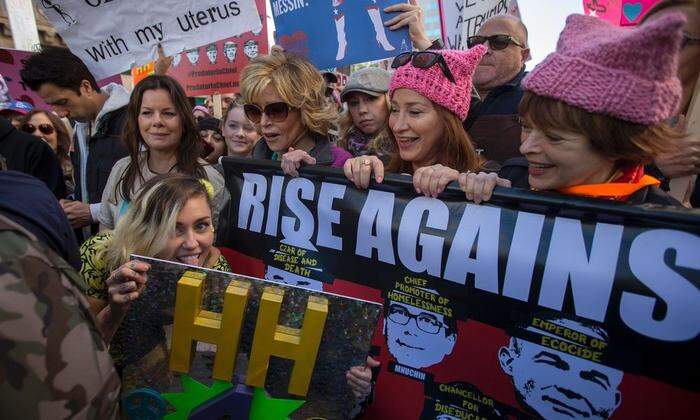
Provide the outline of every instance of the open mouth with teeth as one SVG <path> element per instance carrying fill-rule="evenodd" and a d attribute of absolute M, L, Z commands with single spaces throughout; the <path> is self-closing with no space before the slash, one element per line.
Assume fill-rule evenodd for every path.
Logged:
<path fill-rule="evenodd" d="M 199 258 L 201 254 L 192 254 L 190 255 L 184 255 L 178 256 L 177 255 L 176 260 L 184 264 L 199 266 Z"/>

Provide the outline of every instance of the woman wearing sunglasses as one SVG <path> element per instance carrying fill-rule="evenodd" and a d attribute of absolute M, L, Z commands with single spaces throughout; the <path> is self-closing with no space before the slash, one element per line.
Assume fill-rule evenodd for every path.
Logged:
<path fill-rule="evenodd" d="M 208 180 L 213 186 L 215 192 L 211 202 L 215 221 L 226 199 L 223 176 L 205 161 L 200 158 L 201 142 L 198 129 L 189 107 L 185 93 L 177 81 L 168 76 L 158 75 L 151 75 L 139 82 L 132 93 L 127 109 L 127 114 L 124 132 L 124 140 L 130 155 L 118 161 L 112 169 L 103 193 L 100 213 L 98 218 L 103 227 L 110 229 L 114 228 L 120 216 L 124 214 L 133 198 L 145 182 L 159 174 L 178 173 Z"/>
<path fill-rule="evenodd" d="M 324 96 L 325 86 L 324 79 L 315 67 L 305 59 L 285 52 L 278 48 L 272 48 L 270 55 L 261 55 L 250 61 L 244 70 L 241 79 L 241 92 L 245 103 L 244 110 L 248 119 L 255 124 L 264 141 L 259 141 L 253 150 L 253 158 L 279 160 L 286 173 L 297 175 L 297 170 L 301 163 L 340 167 L 351 155 L 346 151 L 331 144 L 328 138 L 329 130 L 337 118 L 337 112 Z"/>
<path fill-rule="evenodd" d="M 435 197 L 442 192 L 448 183 L 457 179 L 461 171 L 478 169 L 480 161 L 468 136 L 462 126 L 462 121 L 467 115 L 471 99 L 472 77 L 475 69 L 486 50 L 484 46 L 478 45 L 468 51 L 446 50 L 402 53 L 393 60 L 392 67 L 396 69 L 391 79 L 389 91 L 391 102 L 389 121 L 389 136 L 395 147 L 386 166 L 377 156 L 363 156 L 348 160 L 344 166 L 345 176 L 359 188 L 368 188 L 372 173 L 376 182 L 381 182 L 385 171 L 396 173 L 405 173 L 413 175 L 414 187 L 419 194 Z"/>
<path fill-rule="evenodd" d="M 73 193 L 75 185 L 73 178 L 73 168 L 69 154 L 71 145 L 71 139 L 66 127 L 60 119 L 54 114 L 48 111 L 35 109 L 28 113 L 24 118 L 20 126 L 21 131 L 31 134 L 41 139 L 48 144 L 57 156 L 60 162 L 67 191 L 69 195 Z"/>
<path fill-rule="evenodd" d="M 527 172 L 512 171 L 506 175 L 516 186 L 524 183 L 534 190 L 554 191 L 565 194 L 626 202 L 636 204 L 648 203 L 674 205 L 679 204 L 658 188 L 659 180 L 644 174 L 644 164 L 649 162 L 671 142 L 680 136 L 664 122 L 676 113 L 681 102 L 681 85 L 675 73 L 684 20 L 679 14 L 671 14 L 634 28 L 619 28 L 594 17 L 579 15 L 570 15 L 555 50 L 523 80 L 524 95 L 519 108 L 523 123 L 520 151 L 528 161 Z M 507 186 L 507 182 L 493 174 L 464 173 L 458 178 L 467 198 L 478 203 L 489 199 L 496 185 Z"/>

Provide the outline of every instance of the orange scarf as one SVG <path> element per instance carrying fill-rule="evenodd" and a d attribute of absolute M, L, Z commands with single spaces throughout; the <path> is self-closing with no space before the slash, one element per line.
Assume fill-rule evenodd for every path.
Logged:
<path fill-rule="evenodd" d="M 556 190 L 563 194 L 589 197 L 613 200 L 618 201 L 626 201 L 634 193 L 643 188 L 660 185 L 660 181 L 653 177 L 644 174 L 644 168 L 641 164 L 623 169 L 623 174 L 607 183 L 582 185 L 574 186 Z"/>

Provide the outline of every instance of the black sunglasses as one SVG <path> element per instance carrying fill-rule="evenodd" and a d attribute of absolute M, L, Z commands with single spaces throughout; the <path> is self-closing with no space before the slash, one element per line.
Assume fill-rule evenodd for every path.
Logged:
<path fill-rule="evenodd" d="M 53 134 L 55 130 L 51 124 L 39 124 L 37 127 L 30 123 L 26 123 L 21 125 L 20 130 L 26 133 L 32 134 L 38 129 L 42 134 L 47 135 Z"/>
<path fill-rule="evenodd" d="M 263 114 L 267 115 L 273 122 L 282 122 L 287 118 L 290 108 L 288 104 L 284 102 L 269 103 L 263 108 L 260 107 L 254 104 L 246 104 L 243 106 L 246 117 L 255 124 L 259 124 Z"/>
<path fill-rule="evenodd" d="M 424 51 L 420 52 L 407 52 L 400 54 L 394 58 L 391 67 L 395 69 L 410 63 L 416 68 L 427 69 L 436 64 L 438 64 L 446 78 L 453 83 L 456 83 L 453 75 L 452 74 L 446 61 L 442 55 L 438 53 L 430 51 Z"/>
<path fill-rule="evenodd" d="M 479 35 L 468 37 L 467 42 L 468 48 L 483 44 L 487 41 L 489 42 L 489 45 L 492 50 L 502 50 L 506 48 L 511 44 L 513 44 L 521 48 L 525 46 L 509 35 L 501 34 L 496 35 L 486 36 L 479 36 Z"/>

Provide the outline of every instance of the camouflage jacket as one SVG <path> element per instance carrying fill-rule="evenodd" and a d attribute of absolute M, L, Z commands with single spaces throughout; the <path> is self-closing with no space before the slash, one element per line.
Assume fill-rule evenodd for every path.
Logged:
<path fill-rule="evenodd" d="M 117 417 L 120 381 L 82 291 L 83 287 L 75 270 L 27 231 L 4 216 L 0 216 L 0 419 L 32 419 L 39 418 L 62 419 L 109 419 Z"/>

